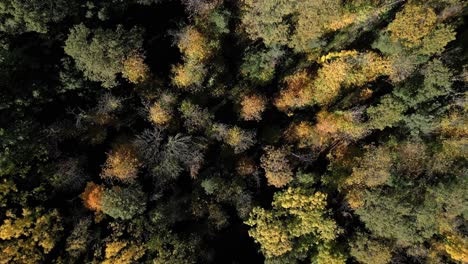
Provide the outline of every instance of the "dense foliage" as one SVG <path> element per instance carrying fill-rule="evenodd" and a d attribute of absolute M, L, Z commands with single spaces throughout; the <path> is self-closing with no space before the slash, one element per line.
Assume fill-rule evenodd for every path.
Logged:
<path fill-rule="evenodd" d="M 160 263 L 175 264 L 206 263 L 333 264 L 468 263 L 468 45 L 468 3 L 464 0 L 88 0 L 1 0 L 0 11 L 0 263 Z"/>

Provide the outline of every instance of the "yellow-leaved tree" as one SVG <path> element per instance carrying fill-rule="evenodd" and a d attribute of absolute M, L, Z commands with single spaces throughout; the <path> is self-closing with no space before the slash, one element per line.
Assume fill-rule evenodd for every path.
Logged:
<path fill-rule="evenodd" d="M 330 217 L 329 212 L 326 208 L 327 204 L 326 200 L 327 195 L 321 192 L 315 192 L 300 188 L 289 188 L 281 192 L 275 193 L 272 204 L 272 209 L 268 210 L 258 207 L 253 209 L 246 224 L 250 226 L 249 234 L 260 246 L 262 252 L 266 258 L 270 259 L 286 257 L 301 259 L 305 256 L 309 255 L 320 247 L 325 247 L 333 242 L 341 232 L 334 220 Z M 342 261 L 346 258 L 341 257 Z"/>

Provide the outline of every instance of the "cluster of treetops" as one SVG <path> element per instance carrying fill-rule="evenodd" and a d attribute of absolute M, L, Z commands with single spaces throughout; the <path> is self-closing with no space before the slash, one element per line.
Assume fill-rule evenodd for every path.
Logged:
<path fill-rule="evenodd" d="M 468 137 L 468 65 L 468 5 L 466 0 L 169 0 L 4 0 L 0 1 L 0 263 L 154 263 L 163 264 L 204 263 L 333 264 L 468 263 Z"/>

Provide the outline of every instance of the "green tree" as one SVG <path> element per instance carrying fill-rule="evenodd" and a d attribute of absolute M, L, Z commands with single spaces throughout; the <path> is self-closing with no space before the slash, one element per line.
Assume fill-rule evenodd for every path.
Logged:
<path fill-rule="evenodd" d="M 368 124 L 370 128 L 382 130 L 387 127 L 393 127 L 397 125 L 404 117 L 404 113 L 407 109 L 407 106 L 399 100 L 393 96 L 387 95 L 382 97 L 379 105 L 368 107 L 367 112 L 369 119 Z"/>
<path fill-rule="evenodd" d="M 351 248 L 350 253 L 355 259 L 361 263 L 368 264 L 388 264 L 391 260 L 392 254 L 392 250 L 389 246 L 387 242 L 372 238 L 367 235 L 363 234 L 359 234 L 351 243 Z"/>
<path fill-rule="evenodd" d="M 254 40 L 261 39 L 267 47 L 271 47 L 277 45 L 287 45 L 299 52 L 312 52 L 324 45 L 323 41 L 320 38 L 326 33 L 338 30 L 354 22 L 354 15 L 348 12 L 344 8 L 340 0 L 326 1 L 308 1 L 304 0 L 284 1 L 264 0 L 260 1 L 248 0 L 244 0 L 242 7 L 242 22 L 249 37 Z M 315 23 L 310 23 L 310 21 L 315 21 Z"/>
<path fill-rule="evenodd" d="M 30 32 L 47 33 L 50 23 L 57 23 L 64 19 L 66 16 L 74 14 L 78 9 L 78 5 L 76 1 L 56 0 L 46 0 L 42 1 L 26 0 L 6 0 L 0 3 L 0 30 L 8 33 L 19 34 L 25 32 Z"/>
<path fill-rule="evenodd" d="M 368 229 L 376 236 L 396 241 L 397 245 L 404 247 L 407 246 L 415 246 L 422 243 L 430 238 L 437 233 L 436 219 L 434 218 L 435 208 L 428 207 L 414 202 L 407 190 L 398 190 L 399 193 L 386 193 L 378 189 L 363 192 L 363 199 L 365 202 L 362 207 L 355 209 L 355 211 Z M 414 192 L 412 189 L 410 192 Z"/>
<path fill-rule="evenodd" d="M 190 102 L 189 100 L 185 100 L 180 104 L 179 110 L 181 114 L 184 121 L 185 128 L 190 132 L 202 131 L 210 128 L 212 124 L 214 117 L 208 110 Z"/>
<path fill-rule="evenodd" d="M 76 223 L 71 233 L 68 237 L 66 241 L 66 250 L 73 258 L 77 258 L 88 250 L 88 246 L 90 245 L 90 235 L 91 237 L 90 227 L 92 223 L 89 218 L 83 218 Z"/>
<path fill-rule="evenodd" d="M 105 189 L 101 200 L 102 208 L 102 212 L 114 218 L 125 220 L 129 220 L 138 215 L 144 212 L 146 208 L 146 195 L 139 186 L 131 187 L 118 187 L 116 186 L 110 189 Z"/>
<path fill-rule="evenodd" d="M 275 71 L 275 67 L 279 64 L 280 60 L 284 53 L 281 49 L 274 47 L 274 48 L 262 51 L 247 50 L 243 58 L 243 62 L 240 69 L 241 75 L 257 83 L 262 84 L 270 81 L 274 77 Z"/>
<path fill-rule="evenodd" d="M 141 53 L 143 41 L 142 36 L 142 31 L 136 27 L 129 30 L 125 30 L 122 25 L 118 25 L 116 29 L 112 30 L 99 28 L 93 30 L 88 28 L 83 24 L 79 24 L 72 28 L 66 41 L 64 49 L 66 54 L 73 58 L 77 68 L 83 72 L 85 77 L 92 81 L 96 81 L 101 82 L 103 87 L 107 88 L 111 88 L 117 85 L 116 74 L 125 73 L 128 75 L 124 62 L 136 53 Z"/>

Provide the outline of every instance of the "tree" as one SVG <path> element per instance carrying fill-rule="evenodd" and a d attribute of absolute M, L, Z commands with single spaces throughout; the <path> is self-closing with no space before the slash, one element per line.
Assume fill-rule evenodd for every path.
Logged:
<path fill-rule="evenodd" d="M 81 218 L 75 225 L 71 233 L 67 238 L 66 243 L 66 250 L 72 257 L 77 258 L 81 255 L 86 252 L 90 243 L 90 227 L 92 223 L 89 218 Z"/>
<path fill-rule="evenodd" d="M 202 131 L 207 129 L 211 127 L 214 118 L 212 114 L 206 109 L 202 108 L 198 105 L 194 104 L 187 100 L 185 100 L 180 104 L 179 110 L 181 114 L 184 121 L 185 128 L 190 132 Z"/>
<path fill-rule="evenodd" d="M 376 106 L 372 106 L 367 109 L 367 113 L 370 119 L 368 123 L 369 127 L 373 129 L 377 129 L 382 130 L 387 127 L 394 127 L 399 122 L 403 119 L 404 115 L 403 113 L 407 110 L 407 106 L 393 96 L 386 95 L 380 100 L 380 104 Z"/>
<path fill-rule="evenodd" d="M 335 244 L 329 243 L 325 243 L 325 244 L 318 246 L 318 251 L 317 255 L 312 257 L 312 261 L 313 261 L 318 264 L 345 264 L 347 259 L 346 255 L 337 248 Z"/>
<path fill-rule="evenodd" d="M 47 33 L 50 23 L 57 23 L 64 19 L 67 16 L 72 14 L 77 11 L 78 7 L 77 3 L 63 0 L 26 1 L 22 0 L 4 0 L 0 5 L 0 30 L 9 33 L 20 34 L 24 32 L 30 32 Z"/>
<path fill-rule="evenodd" d="M 419 46 L 421 43 L 423 38 L 429 34 L 435 27 L 437 20 L 437 16 L 433 9 L 429 7 L 412 3 L 409 3 L 404 6 L 403 10 L 396 14 L 396 18 L 389 25 L 387 29 L 391 32 L 391 39 L 394 41 L 400 41 L 404 46 L 409 47 Z"/>
<path fill-rule="evenodd" d="M 163 263 L 186 264 L 193 264 L 197 263 L 197 253 L 200 249 L 197 243 L 198 242 L 196 237 L 192 237 L 189 239 L 183 239 L 172 231 L 167 229 L 163 229 L 152 233 L 147 245 L 152 260 L 156 263 Z"/>
<path fill-rule="evenodd" d="M 173 137 L 169 137 L 167 143 L 162 148 L 160 155 L 159 164 L 154 167 L 153 170 L 156 174 L 161 174 L 170 178 L 177 178 L 183 170 L 188 169 L 190 172 L 192 177 L 194 178 L 198 175 L 198 171 L 201 167 L 204 158 L 203 151 L 204 148 L 203 139 L 190 137 L 192 136 L 185 136 L 181 134 L 178 134 Z"/>
<path fill-rule="evenodd" d="M 73 158 L 69 158 L 62 161 L 57 164 L 56 169 L 48 180 L 55 189 L 59 191 L 75 191 L 81 189 L 84 185 L 88 177 L 86 175 L 82 167 L 83 166 L 82 162 L 78 159 Z"/>
<path fill-rule="evenodd" d="M 98 185 L 93 182 L 88 182 L 83 192 L 80 196 L 83 201 L 84 205 L 89 209 L 98 212 L 100 212 L 102 208 L 102 198 L 104 191 L 104 187 L 100 185 Z"/>
<path fill-rule="evenodd" d="M 265 97 L 255 94 L 251 94 L 253 95 L 247 95 L 243 97 L 242 96 L 241 103 L 241 116 L 243 119 L 248 121 L 251 120 L 259 121 L 262 117 L 261 116 L 265 109 L 266 105 L 266 101 Z"/>
<path fill-rule="evenodd" d="M 235 153 L 240 153 L 250 148 L 255 142 L 255 132 L 244 130 L 236 126 L 230 127 L 224 124 L 214 124 L 210 131 L 214 138 L 218 140 L 223 141 L 228 145 L 233 148 Z"/>
<path fill-rule="evenodd" d="M 118 25 L 116 29 L 112 30 L 99 28 L 92 30 L 88 28 L 83 24 L 79 24 L 72 28 L 65 43 L 64 52 L 74 59 L 77 68 L 82 71 L 85 77 L 90 80 L 101 82 L 103 87 L 107 88 L 111 88 L 117 85 L 116 74 L 123 73 L 128 77 L 138 82 L 141 77 L 141 73 L 147 69 L 142 63 L 141 58 L 141 51 L 143 43 L 142 32 L 139 28 L 133 28 L 130 30 L 125 30 L 122 25 Z M 139 69 L 134 68 L 137 61 Z"/>
<path fill-rule="evenodd" d="M 297 5 L 295 7 L 295 11 L 298 12 L 297 18 L 297 22 L 294 33 L 291 38 L 289 46 L 299 52 L 313 53 L 324 44 L 321 38 L 326 33 L 336 31 L 353 23 L 355 18 L 355 15 L 344 8 L 342 2 L 338 0 L 326 1 L 327 0 L 313 1 L 300 0 L 302 1 L 297 1 Z M 310 23 L 310 21 L 316 21 L 316 23 Z"/>
<path fill-rule="evenodd" d="M 101 201 L 102 208 L 102 212 L 114 218 L 125 220 L 130 220 L 135 216 L 143 213 L 146 207 L 146 195 L 139 186 L 131 187 L 119 187 L 115 186 L 112 188 L 104 190 Z"/>
<path fill-rule="evenodd" d="M 327 1 L 307 1 L 303 0 L 283 1 L 261 0 L 263 1 L 245 0 L 242 6 L 242 22 L 246 32 L 252 40 L 261 39 L 266 46 L 270 47 L 278 45 L 287 45 L 299 52 L 313 52 L 324 43 L 319 39 L 326 33 L 336 31 L 354 22 L 354 14 L 347 12 L 339 0 Z M 292 15 L 296 19 L 289 19 Z M 310 21 L 317 21 L 311 24 Z"/>
<path fill-rule="evenodd" d="M 105 264 L 118 263 L 129 263 L 136 262 L 145 254 L 146 248 L 144 245 L 140 245 L 134 242 L 125 241 L 121 241 L 117 240 L 118 241 L 113 241 L 106 243 L 105 248 L 105 260 L 101 263 Z"/>
<path fill-rule="evenodd" d="M 0 245 L 0 262 L 5 263 L 40 263 L 45 261 L 45 257 L 54 249 L 61 236 L 63 230 L 61 217 L 56 209 L 45 212 L 44 208 L 37 207 L 33 209 L 23 208 L 21 213 L 14 213 L 10 210 L 6 211 L 4 220 L 0 227 L 0 238 L 2 242 Z"/>
<path fill-rule="evenodd" d="M 272 204 L 272 210 L 267 210 L 257 207 L 253 209 L 248 220 L 245 223 L 251 227 L 249 234 L 261 246 L 261 250 L 267 259 L 285 255 L 288 254 L 295 258 L 303 258 L 309 253 L 313 251 L 316 245 L 322 246 L 334 240 L 340 232 L 334 221 L 330 218 L 326 209 L 326 194 L 319 192 L 313 192 L 299 188 L 289 188 L 283 191 L 275 193 Z"/>
<path fill-rule="evenodd" d="M 413 79 L 403 84 L 396 87 L 392 94 L 397 98 L 402 100 L 406 106 L 411 107 L 416 109 L 420 108 L 421 104 L 429 102 L 437 97 L 446 95 L 452 91 L 451 87 L 452 87 L 453 72 L 438 59 L 434 59 L 423 66 L 421 72 L 424 78 Z"/>
<path fill-rule="evenodd" d="M 292 123 L 284 133 L 286 139 L 290 142 L 297 142 L 299 148 L 319 146 L 320 144 L 319 140 L 319 136 L 314 127 L 310 122 L 302 121 L 298 123 Z"/>
<path fill-rule="evenodd" d="M 265 51 L 257 51 L 247 50 L 244 56 L 242 65 L 240 69 L 241 75 L 252 81 L 256 83 L 263 84 L 268 82 L 272 80 L 274 76 L 275 72 L 275 67 L 279 62 L 284 53 L 281 49 L 275 47 Z"/>
<path fill-rule="evenodd" d="M 400 143 L 398 149 L 398 160 L 394 162 L 396 169 L 401 176 L 407 177 L 411 179 L 415 179 L 419 177 L 426 171 L 429 160 L 428 149 L 426 145 L 422 142 L 420 142 L 416 141 L 412 141 L 404 142 Z"/>
<path fill-rule="evenodd" d="M 453 260 L 461 262 L 468 262 L 468 252 L 467 248 L 468 244 L 468 239 L 465 237 L 463 237 L 455 235 L 451 235 L 447 237 L 447 241 L 445 245 L 445 249 L 447 253 Z"/>
<path fill-rule="evenodd" d="M 426 37 L 422 41 L 421 47 L 418 51 L 419 54 L 430 56 L 434 54 L 438 54 L 442 53 L 445 49 L 446 45 L 456 39 L 456 34 L 454 28 L 450 25 L 442 24 L 438 24 L 433 32 Z"/>
<path fill-rule="evenodd" d="M 309 74 L 304 70 L 295 73 L 291 75 L 286 77 L 284 80 L 286 87 L 281 90 L 279 95 L 275 99 L 274 103 L 277 108 L 282 111 L 287 111 L 306 106 L 312 102 L 312 95 L 309 88 L 312 83 L 312 80 Z"/>
<path fill-rule="evenodd" d="M 172 80 L 175 85 L 180 88 L 190 88 L 188 87 L 196 88 L 202 84 L 207 70 L 205 66 L 206 62 L 210 59 L 213 54 L 215 46 L 208 38 L 193 26 L 188 26 L 179 33 L 177 37 L 177 46 L 183 55 L 184 63 L 175 65 L 172 70 L 174 74 L 173 80 Z"/>
<path fill-rule="evenodd" d="M 323 110 L 317 113 L 317 123 L 314 128 L 314 132 L 318 134 L 319 138 L 319 145 L 325 145 L 329 143 L 333 140 L 340 139 L 357 140 L 366 134 L 367 130 L 365 126 L 360 122 L 361 112 L 359 109 L 356 111 L 336 111 L 331 113 Z"/>
<path fill-rule="evenodd" d="M 391 176 L 391 169 L 393 164 L 392 155 L 391 151 L 387 148 L 382 146 L 379 147 L 369 146 L 363 157 L 359 159 L 357 166 L 353 168 L 352 174 L 350 176 L 346 181 L 346 185 L 355 185 L 368 187 L 373 188 L 384 184 L 388 181 Z"/>
<path fill-rule="evenodd" d="M 205 15 L 211 12 L 223 2 L 219 0 L 183 0 L 182 2 L 190 13 L 194 15 Z"/>
<path fill-rule="evenodd" d="M 157 101 L 153 105 L 148 108 L 149 120 L 155 124 L 159 126 L 166 126 L 172 120 L 174 113 L 174 108 L 177 98 L 173 95 L 169 93 L 163 93 Z"/>
<path fill-rule="evenodd" d="M 448 94 L 451 90 L 453 75 L 452 71 L 447 67 L 438 59 L 434 59 L 427 64 L 423 72 L 424 74 L 424 79 L 422 89 L 418 89 L 417 93 L 413 99 L 416 103 L 421 103 L 426 102 L 434 98 Z"/>
<path fill-rule="evenodd" d="M 436 220 L 433 216 L 436 212 L 436 208 L 426 206 L 412 202 L 410 195 L 415 190 L 398 190 L 399 193 L 392 192 L 387 194 L 380 190 L 376 189 L 363 192 L 363 199 L 365 202 L 362 207 L 356 208 L 355 211 L 366 226 L 372 233 L 375 236 L 393 240 L 401 247 L 415 246 L 422 243 L 430 238 L 437 233 Z"/>
<path fill-rule="evenodd" d="M 134 147 L 130 144 L 121 144 L 108 154 L 108 157 L 101 173 L 101 177 L 105 179 L 115 179 L 124 182 L 133 182 L 137 178 L 138 170 L 141 164 L 136 155 L 136 151 Z"/>
<path fill-rule="evenodd" d="M 123 62 L 123 72 L 122 70 L 123 77 L 127 78 L 131 83 L 137 84 L 145 82 L 149 77 L 149 67 L 145 64 L 144 60 L 144 56 L 138 53 L 134 52 L 126 57 Z"/>
<path fill-rule="evenodd" d="M 261 245 L 261 249 L 265 256 L 268 257 L 280 256 L 292 250 L 293 248 L 293 244 L 287 232 L 286 228 L 282 222 L 277 220 L 273 212 L 267 211 L 265 209 L 256 207 L 252 211 L 246 224 L 253 228 L 249 231 L 249 235 L 254 238 L 255 241 Z"/>
<path fill-rule="evenodd" d="M 287 158 L 287 153 L 285 149 L 276 149 L 270 146 L 269 146 L 264 149 L 265 152 L 260 159 L 261 163 L 261 167 L 265 170 L 265 175 L 268 181 L 268 184 L 274 186 L 278 188 L 282 187 L 289 183 L 292 179 L 293 174 L 292 169 Z"/>
<path fill-rule="evenodd" d="M 366 264 L 385 264 L 390 263 L 392 255 L 392 249 L 388 246 L 386 242 L 371 238 L 367 235 L 363 234 L 359 234 L 351 243 L 351 248 L 350 253 L 355 259 L 361 263 Z"/>
<path fill-rule="evenodd" d="M 287 43 L 289 34 L 289 26 L 286 17 L 295 11 L 295 6 L 297 1 L 279 1 L 263 0 L 261 1 L 247 0 L 242 2 L 242 22 L 248 35 L 252 39 L 262 39 L 266 46 L 278 45 L 283 45 Z"/>
<path fill-rule="evenodd" d="M 253 175 L 257 170 L 257 166 L 255 162 L 251 159 L 243 157 L 244 158 L 239 159 L 236 166 L 236 170 L 239 175 L 244 176 Z"/>
<path fill-rule="evenodd" d="M 192 177 L 195 178 L 198 174 L 204 159 L 205 140 L 201 138 L 186 136 L 182 134 L 178 134 L 174 136 L 169 136 L 166 142 L 162 142 L 165 140 L 165 136 L 161 130 L 154 129 L 152 130 L 145 130 L 141 135 L 137 136 L 135 143 L 140 150 L 140 154 L 144 160 L 146 165 L 152 172 L 154 176 L 158 176 L 157 180 L 164 180 L 177 178 L 184 170 L 189 170 Z"/>

